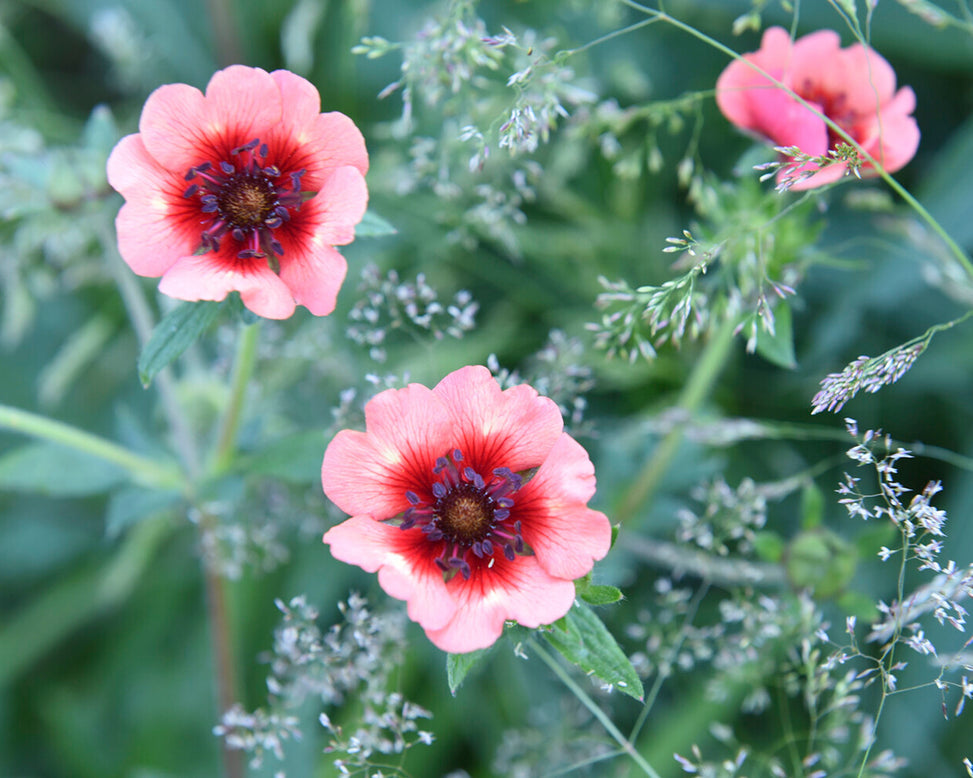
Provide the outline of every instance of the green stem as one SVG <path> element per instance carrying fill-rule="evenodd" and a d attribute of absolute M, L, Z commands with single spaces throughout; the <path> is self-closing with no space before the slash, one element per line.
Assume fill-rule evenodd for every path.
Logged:
<path fill-rule="evenodd" d="M 784 90 L 800 104 L 826 123 L 833 132 L 857 150 L 858 154 L 869 162 L 877 173 L 919 216 L 940 238 L 970 277 L 973 277 L 973 263 L 962 249 L 930 213 L 866 151 L 842 128 L 798 95 L 789 87 L 757 65 L 715 39 L 662 11 L 650 8 L 633 0 L 618 0 L 623 4 L 649 16 L 653 19 L 664 21 L 738 61 L 742 62 L 776 86 Z"/>
<path fill-rule="evenodd" d="M 234 706 L 239 698 L 237 680 L 235 655 L 231 638 L 231 622 L 226 600 L 226 582 L 212 564 L 204 560 L 203 564 L 210 632 L 212 656 L 216 677 L 217 703 L 220 717 Z M 224 740 L 221 744 L 222 759 L 225 778 L 243 778 L 245 772 L 242 751 L 230 748 Z M 204 516 L 204 523 L 209 523 Z"/>
<path fill-rule="evenodd" d="M 680 396 L 677 407 L 691 413 L 697 410 L 706 398 L 727 360 L 733 340 L 736 323 L 733 319 L 727 319 L 713 335 L 696 364 Z M 649 499 L 668 469 L 682 439 L 683 431 L 682 426 L 677 426 L 668 433 L 659 444 L 624 496 L 620 505 L 614 512 L 614 519 L 623 523 L 632 518 L 638 509 Z"/>
<path fill-rule="evenodd" d="M 242 417 L 242 412 L 245 394 L 251 378 L 256 361 L 257 343 L 259 323 L 255 323 L 244 328 L 237 345 L 232 378 L 230 398 L 221 421 L 217 444 L 214 452 L 211 472 L 218 474 L 225 472 L 231 464 L 235 453 L 236 440 Z"/>
<path fill-rule="evenodd" d="M 567 56 L 572 56 L 587 50 L 615 38 L 632 32 L 655 23 L 662 20 L 657 18 L 651 18 L 634 23 L 624 28 L 617 29 L 585 44 L 577 48 L 563 52 Z"/>
<path fill-rule="evenodd" d="M 236 662 L 231 639 L 231 619 L 227 606 L 226 587 L 227 583 L 213 565 L 204 560 L 204 570 L 214 666 L 216 673 L 218 703 L 221 714 L 230 709 L 238 699 L 237 689 Z M 231 381 L 230 397 L 221 420 L 216 444 L 209 469 L 210 476 L 217 476 L 229 469 L 233 461 L 245 396 L 256 362 L 259 326 L 255 323 L 244 327 L 237 344 Z M 245 773 L 242 751 L 230 749 L 225 742 L 221 745 L 225 778 L 242 778 Z M 216 521 L 215 517 L 204 516 L 199 526 L 202 532 L 209 532 Z"/>
<path fill-rule="evenodd" d="M 119 466 L 131 474 L 134 480 L 142 484 L 164 489 L 179 488 L 184 480 L 176 467 L 142 456 L 129 449 L 65 423 L 6 405 L 0 405 L 0 428 L 6 429 L 65 446 L 91 455 Z"/>
<path fill-rule="evenodd" d="M 553 656 L 544 649 L 537 640 L 530 638 L 527 642 L 531 648 L 565 685 L 599 721 L 609 734 L 618 744 L 622 750 L 626 754 L 651 778 L 659 778 L 659 774 L 653 768 L 624 736 L 607 715 L 574 680 L 564 669 Z"/>

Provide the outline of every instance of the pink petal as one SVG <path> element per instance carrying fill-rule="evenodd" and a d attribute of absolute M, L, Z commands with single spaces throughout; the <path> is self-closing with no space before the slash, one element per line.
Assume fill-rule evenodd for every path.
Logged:
<path fill-rule="evenodd" d="M 192 166 L 225 154 L 234 147 L 265 134 L 280 121 L 282 110 L 280 92 L 275 81 L 263 70 L 236 65 L 214 73 L 207 88 L 205 97 L 195 88 L 182 84 L 165 85 L 154 91 L 145 103 L 140 122 L 140 131 L 147 149 L 164 167 L 183 173 Z"/>
<path fill-rule="evenodd" d="M 756 93 L 781 89 L 750 65 L 756 66 L 778 80 L 788 83 L 788 71 L 791 55 L 791 40 L 787 31 L 780 27 L 772 27 L 765 30 L 759 51 L 743 55 L 743 60 L 733 60 L 723 71 L 716 82 L 716 100 L 721 111 L 731 123 L 745 129 L 761 132 L 758 119 L 752 114 L 752 101 Z"/>
<path fill-rule="evenodd" d="M 355 236 L 355 227 L 361 220 L 366 210 L 368 201 L 368 192 L 364 178 L 358 170 L 351 166 L 345 166 L 336 169 L 329 175 L 316 195 L 303 205 L 301 212 L 308 222 L 317 225 L 314 236 L 309 240 L 312 244 L 333 246 L 347 244 L 353 241 Z"/>
<path fill-rule="evenodd" d="M 603 558 L 609 550 L 611 538 L 611 524 L 604 514 L 588 508 L 586 504 L 595 491 L 594 468 L 585 450 L 570 435 L 562 434 L 535 476 L 514 497 L 516 515 L 522 522 L 522 537 L 533 550 L 540 565 L 551 575 L 571 580 L 585 576 L 592 568 L 595 560 Z"/>
<path fill-rule="evenodd" d="M 880 107 L 892 99 L 895 92 L 896 82 L 895 73 L 891 66 L 882 56 L 860 44 L 854 44 L 842 52 L 843 70 L 843 78 L 833 86 L 845 94 L 851 110 L 856 113 L 870 115 L 876 113 Z"/>
<path fill-rule="evenodd" d="M 280 263 L 280 278 L 289 289 L 295 302 L 303 305 L 314 315 L 321 316 L 329 314 L 334 310 L 337 295 L 347 272 L 347 262 L 339 252 L 328 245 L 324 245 L 311 253 L 308 248 L 295 243 L 290 245 L 285 244 L 285 254 Z"/>
<path fill-rule="evenodd" d="M 220 137 L 232 137 L 233 143 L 246 142 L 258 137 L 263 141 L 268 133 L 281 124 L 283 113 L 282 95 L 277 81 L 265 70 L 239 65 L 233 65 L 215 73 L 207 86 L 206 95 L 212 126 L 206 128 L 207 132 Z"/>
<path fill-rule="evenodd" d="M 367 173 L 369 162 L 363 137 L 359 129 L 350 118 L 339 112 L 330 112 L 321 114 L 315 118 L 315 135 L 322 140 L 322 154 L 337 165 L 352 165 L 363 175 Z"/>
<path fill-rule="evenodd" d="M 304 131 L 305 127 L 313 122 L 320 113 L 320 96 L 316 87 L 304 78 L 286 70 L 277 70 L 270 73 L 280 93 L 281 101 L 285 109 L 274 131 L 280 131 L 282 135 L 288 136 L 296 132 Z M 303 143 L 306 139 L 299 139 L 298 143 Z"/>
<path fill-rule="evenodd" d="M 842 90 L 846 77 L 842 74 L 843 63 L 840 36 L 834 30 L 820 30 L 804 36 L 794 41 L 791 59 L 790 73 L 794 90 L 799 94 L 813 96 L 816 91 L 828 95 L 833 95 Z"/>
<path fill-rule="evenodd" d="M 169 84 L 158 88 L 150 94 L 143 108 L 139 124 L 140 134 L 148 152 L 164 167 L 171 170 L 184 172 L 201 160 L 200 146 L 204 139 L 203 131 L 209 114 L 204 96 L 198 89 L 184 84 Z"/>
<path fill-rule="evenodd" d="M 270 74 L 280 89 L 284 112 L 281 120 L 267 136 L 268 142 L 278 141 L 283 145 L 291 145 L 300 156 L 283 161 L 284 167 L 296 169 L 307 168 L 309 176 L 325 176 L 337 167 L 352 165 L 363 175 L 368 171 L 368 158 L 363 137 L 352 120 L 339 112 L 320 113 L 320 97 L 316 88 L 308 81 L 288 71 L 278 70 Z"/>
<path fill-rule="evenodd" d="M 423 496 L 433 478 L 432 469 L 437 458 L 444 455 L 454 447 L 448 410 L 432 390 L 418 384 L 411 384 L 404 389 L 384 391 L 372 398 L 365 406 L 367 432 L 340 431 L 327 447 L 322 467 L 322 482 L 325 493 L 340 508 L 350 514 L 368 514 L 380 520 L 396 516 L 410 506 L 404 494 L 410 489 Z"/>
<path fill-rule="evenodd" d="M 457 604 L 447 589 L 440 570 L 432 561 L 428 551 L 430 544 L 420 530 L 402 531 L 397 527 L 377 522 L 367 516 L 355 516 L 328 530 L 323 539 L 328 544 L 334 557 L 341 561 L 358 566 L 369 572 L 378 572 L 378 580 L 384 591 L 394 598 L 407 601 L 409 617 L 427 629 L 439 629 L 447 623 L 456 611 Z"/>
<path fill-rule="evenodd" d="M 231 264 L 215 254 L 210 253 L 202 255 L 182 257 L 167 271 L 160 281 L 159 291 L 175 298 L 190 301 L 207 300 L 222 301 L 230 291 L 238 291 L 245 306 L 258 315 L 272 319 L 282 319 L 293 315 L 295 305 L 290 292 L 278 276 L 269 269 L 265 259 L 237 260 Z"/>
<path fill-rule="evenodd" d="M 286 132 L 283 126 L 268 134 L 268 142 L 276 154 L 273 162 L 284 170 L 306 170 L 301 186 L 306 190 L 315 192 L 321 189 L 331 174 L 339 168 L 349 166 L 364 175 L 368 168 L 368 157 L 363 137 L 352 121 L 341 113 L 334 112 L 318 115 L 302 126 Z"/>
<path fill-rule="evenodd" d="M 861 146 L 883 166 L 887 172 L 895 172 L 905 166 L 913 157 L 917 151 L 920 139 L 920 131 L 914 118 L 910 115 L 915 105 L 915 95 L 911 88 L 905 86 L 883 109 L 860 139 Z"/>
<path fill-rule="evenodd" d="M 128 198 L 116 218 L 119 251 L 126 263 L 140 276 L 159 277 L 182 256 L 193 253 L 199 242 L 199 232 L 193 221 L 199 214 L 182 196 L 181 177 L 173 178 L 172 174 L 160 167 L 146 150 L 139 135 L 128 135 L 118 143 L 108 159 L 107 174 L 110 185 Z"/>
<path fill-rule="evenodd" d="M 447 375 L 433 390 L 449 409 L 454 441 L 474 469 L 481 468 L 488 473 L 498 467 L 507 467 L 516 472 L 534 467 L 543 461 L 562 432 L 563 422 L 558 406 L 551 399 L 542 397 L 529 385 L 521 385 L 502 391 L 490 372 L 484 366 L 467 366 Z"/>
<path fill-rule="evenodd" d="M 513 563 L 501 560 L 492 568 L 467 580 L 459 576 L 453 577 L 447 586 L 456 604 L 455 613 L 446 625 L 437 629 L 426 628 L 427 637 L 439 648 L 450 653 L 464 653 L 491 646 L 501 634 L 506 620 L 513 620 L 527 627 L 533 628 L 553 622 L 565 615 L 574 602 L 575 592 L 573 581 L 554 578 L 544 571 L 533 557 L 518 557 Z"/>
<path fill-rule="evenodd" d="M 775 146 L 796 146 L 806 154 L 814 156 L 824 154 L 828 148 L 828 129 L 825 121 L 782 89 L 777 89 L 772 91 L 755 91 L 751 98 L 750 109 L 760 133 L 773 142 Z M 820 112 L 820 106 L 811 103 L 814 108 Z"/>

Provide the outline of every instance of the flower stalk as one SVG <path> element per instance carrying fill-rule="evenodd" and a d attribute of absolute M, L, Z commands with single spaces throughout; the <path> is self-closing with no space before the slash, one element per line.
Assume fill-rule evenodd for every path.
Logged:
<path fill-rule="evenodd" d="M 259 331 L 259 321 L 244 327 L 238 341 L 231 382 L 230 397 L 220 424 L 219 432 L 210 472 L 216 476 L 225 473 L 232 463 L 234 457 L 236 440 L 242 416 L 242 411 L 246 390 L 253 373 L 255 364 Z"/>
<path fill-rule="evenodd" d="M 104 438 L 85 431 L 71 425 L 20 409 L 0 404 L 0 428 L 16 432 L 71 448 L 116 465 L 128 472 L 136 483 L 161 489 L 178 488 L 183 480 L 178 469 L 174 464 L 164 463 L 144 456 Z"/>

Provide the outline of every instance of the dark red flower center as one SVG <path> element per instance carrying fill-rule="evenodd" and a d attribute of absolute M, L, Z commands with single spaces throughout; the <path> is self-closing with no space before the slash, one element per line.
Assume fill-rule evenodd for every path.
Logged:
<path fill-rule="evenodd" d="M 860 131 L 858 125 L 859 117 L 849 106 L 848 96 L 842 92 L 832 93 L 811 82 L 806 78 L 797 90 L 798 94 L 805 100 L 820 106 L 822 113 L 833 121 L 854 139 L 859 141 Z M 846 141 L 828 126 L 828 148 L 833 149 L 840 142 Z"/>
<path fill-rule="evenodd" d="M 403 515 L 400 529 L 407 530 L 418 526 L 430 542 L 440 547 L 434 561 L 445 573 L 454 574 L 457 570 L 468 580 L 471 574 L 470 554 L 479 559 L 489 559 L 488 567 L 493 565 L 493 556 L 500 551 L 510 561 L 525 550 L 520 520 L 510 520 L 514 501 L 510 496 L 522 486 L 523 478 L 508 468 L 496 468 L 488 481 L 470 467 L 462 467 L 463 457 L 460 449 L 454 449 L 451 453 L 436 460 L 432 473 L 440 478 L 430 486 L 432 501 L 425 501 L 412 491 L 405 492 L 410 505 Z"/>
<path fill-rule="evenodd" d="M 204 216 L 199 253 L 218 250 L 226 233 L 240 246 L 236 256 L 241 259 L 266 257 L 272 268 L 277 270 L 277 258 L 284 255 L 283 247 L 273 232 L 290 219 L 307 197 L 300 185 L 304 169 L 285 175 L 275 166 L 265 164 L 269 148 L 257 138 L 230 151 L 232 161 L 223 160 L 215 168 L 209 161 L 189 168 L 185 176 L 186 181 L 195 181 L 183 193 L 187 199 L 197 198 Z"/>

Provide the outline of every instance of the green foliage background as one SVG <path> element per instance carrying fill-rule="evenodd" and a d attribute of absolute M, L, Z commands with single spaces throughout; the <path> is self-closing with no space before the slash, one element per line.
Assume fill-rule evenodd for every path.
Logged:
<path fill-rule="evenodd" d="M 144 98 L 157 84 L 179 81 L 203 87 L 215 69 L 231 62 L 299 71 L 320 88 L 324 110 L 341 110 L 360 124 L 371 151 L 371 208 L 398 228 L 396 236 L 359 240 L 344 250 L 351 269 L 334 315 L 320 320 L 300 313 L 279 329 L 261 353 L 240 439 L 242 459 L 215 485 L 214 500 L 256 501 L 262 482 L 284 483 L 291 503 L 324 523 L 336 520 L 318 486 L 318 468 L 340 391 L 369 372 L 403 373 L 429 385 L 457 367 L 496 355 L 504 366 L 517 367 L 544 343 L 552 327 L 583 338 L 602 276 L 656 286 L 672 276 L 672 256 L 660 250 L 696 218 L 675 173 L 692 129 L 658 133 L 665 164 L 658 172 L 619 177 L 584 132 L 558 137 L 535 154 L 543 167 L 526 224 L 514 227 L 522 255 L 515 257 L 487 231 L 472 249 L 445 240 L 446 231 L 464 219 L 462 206 L 423 188 L 404 198 L 387 183 L 404 150 L 385 128 L 402 108 L 398 94 L 381 101 L 375 95 L 398 76 L 398 57 L 369 60 L 349 53 L 364 34 L 406 40 L 437 7 L 391 0 L 152 0 L 0 0 L 0 309 L 0 402 L 68 422 L 152 457 L 169 448 L 154 393 L 141 387 L 135 365 L 140 351 L 101 247 L 121 201 L 103 181 L 103 160 L 118 137 L 134 130 Z M 0 762 L 0 775 L 15 777 L 210 776 L 219 774 L 219 743 L 211 733 L 217 715 L 202 576 L 194 528 L 177 514 L 178 496 L 125 485 L 121 470 L 44 443 L 25 451 L 23 437 L 0 432 L 0 469 Z M 851 543 L 861 531 L 830 498 L 843 466 L 840 418 L 808 415 L 819 380 L 860 355 L 880 353 L 965 310 L 922 279 L 921 260 L 939 249 L 931 235 L 909 243 L 920 222 L 899 202 L 877 213 L 849 206 L 851 189 L 885 192 L 881 183 L 845 185 L 826 195 L 820 221 L 796 236 L 833 260 L 810 269 L 792 316 L 797 367 L 789 371 L 745 352 L 740 338 L 703 411 L 708 416 L 741 416 L 811 426 L 795 442 L 766 440 L 720 450 L 684 444 L 653 500 L 626 521 L 623 531 L 649 539 L 669 533 L 691 483 L 721 469 L 729 480 L 782 478 L 830 457 L 836 465 L 820 475 L 824 523 Z M 917 94 L 922 143 L 914 161 L 898 176 L 966 250 L 973 246 L 973 121 L 973 35 L 934 28 L 888 0 L 875 13 L 871 41 Z M 442 657 L 413 625 L 408 661 L 400 673 L 402 691 L 434 713 L 435 746 L 413 751 L 406 766 L 415 777 L 461 769 L 486 777 L 503 729 L 533 725 L 526 701 L 553 700 L 557 681 L 502 647 L 451 696 Z M 586 417 L 593 435 L 582 437 L 600 477 L 595 506 L 613 516 L 631 479 L 656 442 L 639 424 L 672 405 L 703 348 L 689 341 L 633 366 L 589 348 L 583 357 L 597 378 Z M 272 600 L 305 592 L 329 624 L 351 587 L 384 601 L 372 577 L 334 561 L 323 545 L 296 532 L 293 521 L 283 531 L 291 559 L 266 575 L 250 570 L 229 586 L 229 607 L 245 705 L 252 708 L 263 700 L 266 668 L 258 662 L 278 619 Z M 843 413 L 893 434 L 973 457 L 973 356 L 966 327 L 941 334 L 900 383 L 852 401 Z M 477 329 L 461 341 L 397 342 L 384 366 L 342 337 L 361 268 L 370 260 L 409 279 L 422 271 L 440 290 L 470 289 L 480 304 Z M 661 23 L 614 39 L 572 59 L 571 65 L 593 90 L 626 106 L 710 89 L 727 59 L 680 31 Z M 958 775 L 972 732 L 968 717 L 943 721 L 935 689 L 890 701 L 881 739 L 913 759 L 907 775 Z M 700 679 L 688 674 L 669 681 L 638 746 L 664 776 L 680 773 L 671 755 L 705 739 L 708 722 L 721 719 L 758 732 L 768 724 L 702 697 Z M 577 47 L 611 30 L 601 3 L 529 0 L 480 4 L 488 29 L 535 27 L 558 37 L 558 49 Z M 203 337 L 190 364 L 177 368 L 191 426 L 206 441 L 226 397 L 227 335 L 240 329 L 225 314 L 222 326 Z M 952 553 L 960 562 L 973 546 L 973 483 L 968 468 L 918 459 L 903 466 L 903 482 L 919 487 L 930 478 L 943 478 Z M 660 572 L 621 543 L 595 575 L 624 589 L 627 599 L 602 614 L 620 641 Z M 665 4 L 667 13 L 743 52 L 757 48 L 757 34 L 730 35 L 731 22 L 752 5 L 741 0 L 684 0 Z M 700 161 L 726 180 L 752 143 L 730 128 L 709 98 L 701 102 Z M 145 49 L 106 52 L 92 31 L 108 8 L 124 8 Z M 331 775 L 312 724 L 304 741 L 289 746 L 288 775 Z M 894 580 L 869 555 L 860 560 L 853 589 L 888 599 Z M 802 2 L 799 32 L 839 25 L 830 2 Z M 787 539 L 800 528 L 800 506 L 793 500 L 772 507 L 772 529 Z M 289 356 L 283 345 L 292 334 L 313 332 L 314 359 Z M 629 699 L 610 700 L 618 720 L 633 721 L 639 710 Z M 791 17 L 771 1 L 763 22 L 788 24 Z M 443 117 L 417 108 L 417 119 L 435 129 Z M 255 501 L 251 510 L 266 520 L 269 506 Z M 138 280 L 155 300 L 154 281 Z M 639 146 L 638 129 L 624 141 Z"/>

